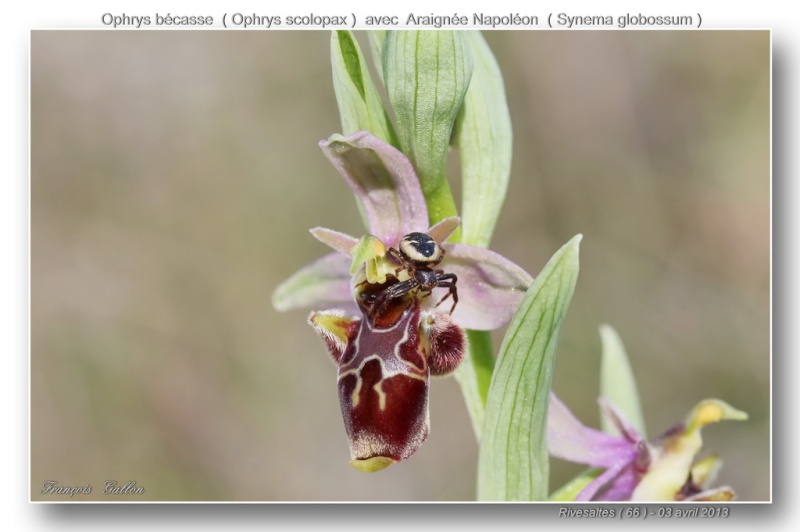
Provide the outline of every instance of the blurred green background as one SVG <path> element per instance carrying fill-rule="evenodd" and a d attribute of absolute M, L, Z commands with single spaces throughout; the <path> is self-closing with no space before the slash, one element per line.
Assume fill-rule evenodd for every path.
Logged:
<path fill-rule="evenodd" d="M 451 377 L 432 382 L 430 437 L 412 459 L 370 476 L 352 469 L 336 394 L 334 365 L 301 311 L 280 314 L 271 309 L 270 296 L 277 283 L 328 250 L 308 234 L 309 227 L 326 226 L 358 236 L 364 232 L 349 190 L 316 145 L 340 129 L 329 64 L 329 33 L 313 31 L 33 31 L 31 42 L 31 495 L 34 500 L 68 499 L 38 493 L 45 480 L 65 486 L 93 485 L 93 493 L 70 500 L 251 500 L 255 501 L 422 500 L 473 500 L 478 450 L 457 384 Z M 683 417 L 699 399 L 717 396 L 750 413 L 750 421 L 709 426 L 704 432 L 706 450 L 719 450 L 725 463 L 717 484 L 732 484 L 743 501 L 770 499 L 770 36 L 768 31 L 497 32 L 485 33 L 503 71 L 514 128 L 514 158 L 508 199 L 491 246 L 535 275 L 558 248 L 576 233 L 583 233 L 580 277 L 558 348 L 554 389 L 586 424 L 598 426 L 599 324 L 613 324 L 626 344 L 640 388 L 649 434 L 653 437 Z M 132 481 L 146 490 L 143 495 L 110 497 L 100 493 L 105 480 Z M 553 461 L 551 491 L 582 467 Z"/>

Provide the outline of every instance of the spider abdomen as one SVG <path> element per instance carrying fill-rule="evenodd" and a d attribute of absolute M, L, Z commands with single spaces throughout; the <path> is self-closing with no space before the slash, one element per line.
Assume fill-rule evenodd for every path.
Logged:
<path fill-rule="evenodd" d="M 434 265 L 441 261 L 443 255 L 443 251 L 440 245 L 431 237 L 425 233 L 413 232 L 407 235 L 399 242 L 398 247 L 401 254 L 410 262 L 422 265 Z"/>

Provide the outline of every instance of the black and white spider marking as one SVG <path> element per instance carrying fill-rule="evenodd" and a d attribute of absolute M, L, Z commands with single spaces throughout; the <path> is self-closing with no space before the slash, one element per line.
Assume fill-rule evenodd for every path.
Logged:
<path fill-rule="evenodd" d="M 392 299 L 401 297 L 411 292 L 416 291 L 424 293 L 423 298 L 431 295 L 433 288 L 440 287 L 448 288 L 449 292 L 437 303 L 437 307 L 449 297 L 453 296 L 453 303 L 449 313 L 452 314 L 458 302 L 458 297 L 456 285 L 458 276 L 452 273 L 446 273 L 441 269 L 433 269 L 444 259 L 445 251 L 435 240 L 425 233 L 413 232 L 403 237 L 396 248 L 388 248 L 387 255 L 400 266 L 394 273 L 398 274 L 404 270 L 408 273 L 409 279 L 397 283 L 387 288 L 376 298 L 370 312 L 370 316 L 377 316 Z"/>

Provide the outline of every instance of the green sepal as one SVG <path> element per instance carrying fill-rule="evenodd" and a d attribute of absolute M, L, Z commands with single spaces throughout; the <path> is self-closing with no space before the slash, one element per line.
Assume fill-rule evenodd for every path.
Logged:
<path fill-rule="evenodd" d="M 510 174 L 512 153 L 512 130 L 510 114 L 506 100 L 502 74 L 495 57 L 479 31 L 466 32 L 466 41 L 473 57 L 474 69 L 455 128 L 461 163 L 462 185 L 462 242 L 487 248 L 505 199 Z"/>
<path fill-rule="evenodd" d="M 646 439 L 645 423 L 634 375 L 622 341 L 614 328 L 609 325 L 601 325 L 600 330 L 602 349 L 600 389 L 600 395 L 612 401 L 625 415 L 628 422 L 636 429 L 643 439 Z M 619 432 L 611 421 L 601 414 L 601 428 L 607 433 L 620 436 Z"/>
<path fill-rule="evenodd" d="M 409 157 L 417 172 L 428 209 L 431 225 L 444 218 L 458 215 L 446 176 L 446 160 L 455 121 L 468 88 L 473 67 L 471 53 L 463 32 L 445 31 L 388 31 L 382 47 L 382 61 L 384 81 L 395 118 L 396 129 L 402 151 Z"/>
<path fill-rule="evenodd" d="M 345 136 L 363 130 L 369 131 L 378 138 L 396 147 L 400 146 L 395 132 L 384 107 L 377 89 L 373 82 L 359 44 L 350 30 L 338 30 L 331 33 L 331 55 L 333 83 L 340 114 L 342 131 Z"/>
<path fill-rule="evenodd" d="M 375 67 L 381 82 L 383 82 L 383 65 L 382 61 L 383 53 L 383 47 L 388 30 L 372 30 L 367 32 L 370 45 L 371 53 Z"/>

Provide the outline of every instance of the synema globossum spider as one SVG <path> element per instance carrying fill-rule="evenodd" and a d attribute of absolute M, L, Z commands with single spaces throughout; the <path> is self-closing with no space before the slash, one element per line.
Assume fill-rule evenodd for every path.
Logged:
<path fill-rule="evenodd" d="M 453 296 L 453 303 L 450 310 L 451 315 L 458 303 L 457 282 L 457 276 L 452 273 L 446 273 L 441 269 L 434 269 L 444 258 L 445 250 L 434 239 L 425 233 L 413 232 L 403 237 L 396 248 L 388 248 L 387 255 L 391 260 L 399 265 L 396 271 L 396 275 L 405 270 L 409 278 L 405 280 L 390 286 L 381 292 L 372 306 L 370 314 L 373 318 L 379 315 L 390 301 L 414 291 L 423 293 L 423 297 L 429 296 L 436 287 L 449 288 L 449 292 L 437 303 L 437 307 L 449 297 Z"/>

